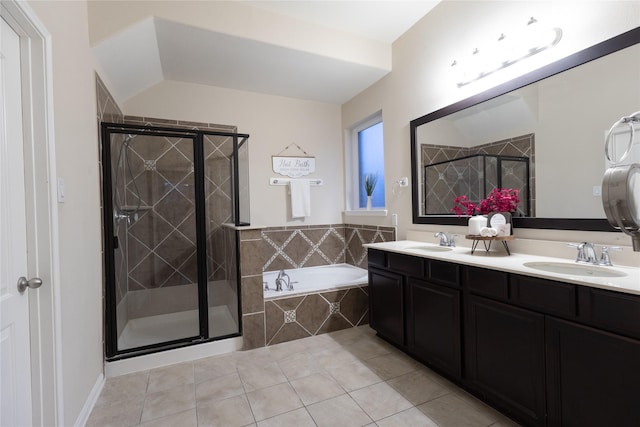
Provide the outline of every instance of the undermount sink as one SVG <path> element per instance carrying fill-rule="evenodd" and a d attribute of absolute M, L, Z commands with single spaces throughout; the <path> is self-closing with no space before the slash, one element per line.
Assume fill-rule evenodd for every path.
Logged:
<path fill-rule="evenodd" d="M 622 277 L 626 276 L 626 273 L 607 267 L 601 267 L 593 265 L 589 265 L 560 262 L 525 262 L 523 265 L 527 267 L 548 272 L 577 276 L 592 277 Z"/>
<path fill-rule="evenodd" d="M 419 246 L 411 246 L 404 249 L 407 250 L 425 251 L 429 252 L 441 252 L 450 251 L 453 249 L 450 247 L 439 246 L 431 245 L 423 245 Z"/>

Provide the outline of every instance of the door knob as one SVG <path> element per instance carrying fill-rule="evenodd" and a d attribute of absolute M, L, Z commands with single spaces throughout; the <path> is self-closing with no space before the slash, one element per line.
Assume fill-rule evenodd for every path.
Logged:
<path fill-rule="evenodd" d="M 17 287 L 20 293 L 24 293 L 24 292 L 27 288 L 31 288 L 34 289 L 38 288 L 42 285 L 43 281 L 39 278 L 33 278 L 29 280 L 28 280 L 23 276 L 18 279 Z"/>

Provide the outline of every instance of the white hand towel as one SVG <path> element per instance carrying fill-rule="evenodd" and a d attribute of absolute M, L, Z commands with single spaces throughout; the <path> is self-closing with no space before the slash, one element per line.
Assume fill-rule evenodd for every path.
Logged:
<path fill-rule="evenodd" d="M 487 237 L 493 237 L 497 236 L 498 233 L 496 229 L 487 227 L 483 227 L 480 231 L 480 236 Z"/>
<path fill-rule="evenodd" d="M 307 217 L 311 215 L 310 208 L 310 181 L 306 179 L 292 179 L 290 182 L 291 204 L 292 216 L 293 218 L 302 217 Z"/>

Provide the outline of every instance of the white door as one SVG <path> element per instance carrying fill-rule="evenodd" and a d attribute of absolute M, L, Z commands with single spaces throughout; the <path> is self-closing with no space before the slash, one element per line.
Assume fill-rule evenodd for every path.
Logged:
<path fill-rule="evenodd" d="M 0 426 L 31 426 L 32 409 L 31 404 L 30 345 L 29 328 L 29 306 L 28 301 L 30 290 L 20 293 L 17 286 L 19 277 L 27 275 L 26 227 L 23 146 L 21 98 L 20 55 L 20 41 L 18 36 L 4 19 L 0 19 L 0 163 L 0 369 Z"/>

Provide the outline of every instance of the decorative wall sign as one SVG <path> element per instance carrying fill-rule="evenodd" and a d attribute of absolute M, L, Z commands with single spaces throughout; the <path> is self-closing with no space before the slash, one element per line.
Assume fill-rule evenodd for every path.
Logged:
<path fill-rule="evenodd" d="M 288 177 L 295 178 L 308 175 L 315 172 L 315 157 L 292 157 L 272 156 L 272 167 L 274 172 Z"/>

